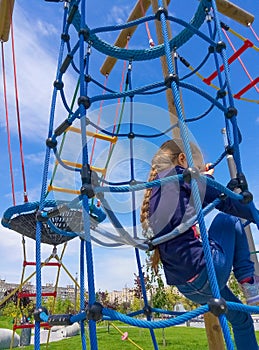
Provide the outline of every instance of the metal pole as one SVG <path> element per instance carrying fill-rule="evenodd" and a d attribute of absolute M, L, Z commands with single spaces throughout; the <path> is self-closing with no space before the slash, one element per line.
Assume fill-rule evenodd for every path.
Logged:
<path fill-rule="evenodd" d="M 234 155 L 228 154 L 226 155 L 230 175 L 231 179 L 235 178 L 237 173 L 236 168 L 235 162 L 233 156 Z M 250 225 L 249 225 L 245 227 L 245 230 L 248 242 L 250 252 L 255 252 L 256 250 L 254 242 Z M 257 275 L 259 275 L 259 266 L 258 259 L 256 254 L 251 254 L 251 259 L 254 263 L 255 273 Z M 224 128 L 223 127 L 222 131 L 224 142 L 224 146 L 226 147 L 228 146 L 227 142 L 226 133 L 226 129 Z M 243 224 L 246 221 L 242 219 L 241 220 Z"/>

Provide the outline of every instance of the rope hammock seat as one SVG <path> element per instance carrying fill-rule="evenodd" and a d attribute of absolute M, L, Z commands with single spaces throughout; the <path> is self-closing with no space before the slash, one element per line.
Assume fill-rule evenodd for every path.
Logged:
<path fill-rule="evenodd" d="M 19 205 L 8 208 L 5 212 L 2 219 L 2 225 L 5 227 L 15 231 L 29 238 L 36 239 L 36 224 L 38 219 L 42 222 L 41 243 L 44 243 L 56 246 L 64 243 L 78 236 L 75 232 L 83 232 L 82 208 L 70 208 L 66 205 L 63 205 L 52 200 L 48 200 L 45 204 L 45 208 L 49 208 L 48 211 L 44 211 L 45 218 L 38 212 L 39 206 L 39 202 L 32 202 Z M 102 221 L 105 216 L 99 208 L 92 206 L 90 216 L 90 225 L 91 229 L 95 228 L 98 224 L 98 222 Z M 94 212 L 99 214 L 99 218 L 95 213 Z"/>

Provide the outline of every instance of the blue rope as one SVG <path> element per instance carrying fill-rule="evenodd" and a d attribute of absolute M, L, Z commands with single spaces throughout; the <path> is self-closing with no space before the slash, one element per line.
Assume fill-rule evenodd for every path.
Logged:
<path fill-rule="evenodd" d="M 102 100 L 113 100 L 121 97 L 130 99 L 130 111 L 129 133 L 121 133 L 116 134 L 117 137 L 129 137 L 130 132 L 135 137 L 161 137 L 164 133 L 145 135 L 134 133 L 133 96 L 138 95 L 157 94 L 165 89 L 165 82 L 159 82 L 136 88 L 132 88 L 131 73 L 131 62 L 151 60 L 165 55 L 167 64 L 168 74 L 178 74 L 178 64 L 177 59 L 173 63 L 171 51 L 177 49 L 195 35 L 201 38 L 213 48 L 217 47 L 215 36 L 222 40 L 215 0 L 212 1 L 215 19 L 215 26 L 213 30 L 208 20 L 209 36 L 200 32 L 199 28 L 208 14 L 206 8 L 210 8 L 211 1 L 207 0 L 201 0 L 197 10 L 190 23 L 167 15 L 161 11 L 160 20 L 164 43 L 151 49 L 139 50 L 131 50 L 115 47 L 100 39 L 96 34 L 129 28 L 155 19 L 157 15 L 148 16 L 122 25 L 102 27 L 91 29 L 85 24 L 86 1 L 81 1 L 81 15 L 77 8 L 72 19 L 71 13 L 79 4 L 81 0 L 71 0 L 64 12 L 63 25 L 63 33 L 68 35 L 71 23 L 79 33 L 79 39 L 71 50 L 71 44 L 62 38 L 58 62 L 57 81 L 62 84 L 62 78 L 69 65 L 80 75 L 80 96 L 89 98 L 90 104 Z M 163 185 L 168 182 L 183 181 L 183 176 L 179 175 L 144 183 L 135 183 L 134 156 L 134 140 L 130 138 L 130 179 L 117 185 L 103 180 L 109 186 L 99 186 L 94 188 L 96 194 L 107 192 L 131 192 L 132 206 L 133 237 L 125 230 L 105 199 L 102 199 L 102 204 L 111 222 L 119 234 L 118 245 L 129 244 L 134 246 L 144 300 L 144 309 L 126 316 L 115 311 L 103 308 L 103 319 L 118 320 L 131 325 L 150 329 L 155 350 L 158 349 L 153 329 L 164 328 L 183 323 L 208 311 L 208 305 L 203 306 L 166 321 L 151 322 L 148 313 L 146 321 L 134 319 L 131 316 L 143 314 L 149 306 L 147 298 L 144 280 L 138 248 L 147 250 L 148 244 L 138 239 L 137 233 L 136 206 L 136 191 Z M 88 76 L 90 51 L 90 45 L 85 58 L 85 41 L 98 51 L 112 57 L 126 60 L 130 62 L 127 78 L 130 88 L 122 93 L 106 88 L 107 94 L 88 97 L 88 82 L 93 81 L 99 88 L 104 86 L 92 79 L 84 79 Z M 82 345 L 83 350 L 86 350 L 86 343 L 84 325 L 86 318 L 84 294 L 85 272 L 85 261 L 86 257 L 89 299 L 90 308 L 95 302 L 95 291 L 92 246 L 92 241 L 101 242 L 96 238 L 92 238 L 90 234 L 89 203 L 87 195 L 82 195 L 75 199 L 71 205 L 78 205 L 82 199 L 84 233 L 70 233 L 59 229 L 49 220 L 49 224 L 52 230 L 62 235 L 78 235 L 82 238 L 80 248 L 80 314 L 71 316 L 71 322 L 80 322 Z M 194 204 L 197 215 L 183 225 L 178 227 L 166 236 L 154 238 L 151 244 L 155 245 L 179 235 L 198 218 L 212 293 L 215 298 L 220 298 L 220 293 L 217 282 L 210 250 L 205 224 L 204 217 L 220 203 L 220 199 L 216 199 L 213 203 L 202 209 L 198 185 L 199 180 L 236 200 L 242 200 L 244 195 L 234 193 L 224 186 L 209 178 L 200 175 L 200 178 L 191 182 Z M 221 91 L 227 88 L 229 99 L 229 107 L 224 96 L 222 103 L 197 87 L 193 86 L 182 81 L 172 81 L 170 88 L 175 104 L 181 136 L 189 166 L 193 167 L 193 161 L 186 122 L 191 121 L 184 119 L 180 96 L 180 88 L 188 89 L 210 101 L 212 105 L 207 112 L 215 106 L 226 115 L 229 108 L 234 106 L 230 83 L 226 54 L 224 48 L 220 54 L 224 64 L 225 82 L 220 73 L 219 58 L 214 49 L 214 57 Z M 60 93 L 64 107 L 70 114 L 65 122 L 72 124 L 76 119 L 80 119 L 82 148 L 82 166 L 88 166 L 88 152 L 86 130 L 88 124 L 94 126 L 100 131 L 108 135 L 114 136 L 114 134 L 104 130 L 86 118 L 86 109 L 82 102 L 74 113 L 68 106 L 63 88 Z M 225 119 L 228 144 L 233 145 L 236 164 L 238 173 L 242 174 L 239 149 L 240 135 L 235 115 L 229 120 Z M 36 290 L 37 294 L 36 305 L 40 306 L 41 298 L 40 251 L 41 223 L 37 221 L 36 236 L 36 269 L 37 279 Z M 43 211 L 47 204 L 45 198 L 50 151 L 47 147 L 46 151 L 40 202 L 37 205 L 43 216 L 48 214 Z M 24 207 L 14 207 L 7 210 L 2 221 L 8 226 L 12 216 L 25 210 L 36 210 L 36 203 L 31 203 Z M 59 132 L 53 134 L 54 113 L 58 89 L 54 88 L 52 99 L 49 128 L 49 137 L 55 142 Z M 228 350 L 233 348 L 233 344 L 225 315 L 220 315 L 220 321 Z M 167 21 L 171 21 L 185 27 L 175 38 L 169 40 L 167 29 Z M 96 322 L 90 318 L 89 325 L 91 350 L 97 350 Z M 227 303 L 229 309 L 241 310 L 247 312 L 258 312 L 259 307 L 250 307 L 234 303 Z M 259 228 L 259 214 L 253 203 L 249 203 L 250 208 Z M 37 350 L 39 346 L 39 325 L 36 321 L 35 334 L 35 342 Z M 60 164 L 68 170 L 77 171 L 81 170 L 66 166 L 57 153 L 56 157 Z M 79 69 L 75 66 L 74 55 L 79 52 Z M 62 61 L 63 53 L 65 44 L 68 52 L 67 57 Z M 213 165 L 217 165 L 225 156 L 225 151 Z M 164 312 L 162 310 L 150 308 L 151 312 Z M 158 6 L 163 8 L 163 0 L 158 0 Z M 106 237 L 115 240 L 115 235 L 110 234 Z M 204 65 L 208 57 L 209 53 L 199 66 Z M 41 318 L 47 321 L 48 317 L 42 313 Z M 183 77 L 185 79 L 195 73 L 198 68 L 192 73 Z M 167 128 L 166 132 L 171 131 L 176 125 Z M 172 311 L 163 310 L 170 315 L 175 315 Z"/>
<path fill-rule="evenodd" d="M 41 272 L 41 235 L 42 223 L 38 222 L 36 224 L 36 231 L 35 235 L 36 241 L 36 249 L 35 247 L 36 253 L 36 308 L 40 308 L 42 301 L 42 295 Z M 42 183 L 40 201 L 39 210 L 42 210 L 44 207 L 44 203 L 47 186 L 48 172 L 50 157 L 50 150 L 47 146 L 46 150 L 43 173 L 42 178 Z M 54 88 L 52 98 L 51 108 L 49 122 L 49 129 L 48 134 L 50 138 L 53 130 L 54 118 L 55 106 L 56 104 L 57 90 L 58 89 Z M 36 350 L 40 349 L 40 322 L 35 322 L 35 335 L 34 342 Z M 64 50 L 64 43 L 62 40 L 61 43 L 59 52 L 58 67 L 57 72 L 58 72 L 63 54 Z M 67 15 L 67 9 L 64 10 L 63 24 Z"/>
<path fill-rule="evenodd" d="M 89 33 L 89 42 L 91 42 L 93 47 L 100 52 L 106 55 L 120 59 L 129 61 L 134 60 L 138 61 L 155 59 L 160 57 L 164 55 L 164 45 L 159 45 L 151 49 L 139 50 L 132 50 L 115 47 L 102 40 L 93 33 L 91 31 L 89 27 L 85 26 L 86 31 Z M 179 47 L 189 40 L 194 34 L 194 30 L 198 28 L 203 24 L 205 16 L 204 11 L 204 7 L 210 7 L 210 1 L 202 0 L 199 5 L 197 10 L 193 18 L 190 22 L 190 26 L 186 28 L 170 41 L 170 48 Z M 73 19 L 73 24 L 77 31 L 81 30 L 80 23 L 80 13 L 77 11 Z M 72 1 L 70 4 L 71 8 L 74 2 Z"/>

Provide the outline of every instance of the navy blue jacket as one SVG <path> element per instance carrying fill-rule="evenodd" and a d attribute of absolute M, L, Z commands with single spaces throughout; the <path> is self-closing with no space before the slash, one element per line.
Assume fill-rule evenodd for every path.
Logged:
<path fill-rule="evenodd" d="M 183 181 L 177 182 L 169 182 L 158 187 L 153 187 L 150 199 L 149 221 L 156 237 L 164 235 L 170 232 L 181 223 L 189 219 L 195 215 L 195 211 L 191 194 L 191 185 Z M 192 228 L 179 236 L 159 245 L 160 256 L 168 285 L 180 285 L 185 283 L 201 271 L 205 264 L 203 249 L 201 241 L 196 237 Z M 228 197 L 224 200 L 215 208 L 226 213 L 252 221 L 254 220 L 248 206 L 243 204 L 238 200 L 234 200 Z M 201 196 L 202 206 L 204 207 L 218 198 L 220 194 L 219 190 L 210 187 L 205 184 L 198 181 L 198 184 Z M 182 174 L 184 168 L 178 166 L 171 168 L 159 173 L 158 178 L 162 178 L 178 174 Z"/>

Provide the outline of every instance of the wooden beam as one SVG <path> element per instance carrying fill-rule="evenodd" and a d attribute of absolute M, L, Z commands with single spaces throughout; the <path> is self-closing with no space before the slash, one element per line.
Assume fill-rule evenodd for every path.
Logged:
<path fill-rule="evenodd" d="M 173 125 L 178 124 L 178 119 L 176 109 L 172 92 L 172 89 L 167 89 L 166 91 L 166 95 L 169 115 L 170 119 L 170 124 Z M 157 40 L 158 44 L 162 44 L 164 40 L 163 41 L 163 37 L 161 25 L 160 21 L 155 21 Z M 168 69 L 167 65 L 166 58 L 165 56 L 161 56 L 160 61 L 161 59 L 161 63 L 163 75 L 164 78 L 168 76 Z M 172 130 L 172 134 L 173 138 L 181 138 L 180 135 L 180 130 L 178 126 Z M 156 13 L 158 9 L 158 1 L 156 0 L 151 0 L 152 7 L 153 11 L 153 13 Z M 169 41 L 172 37 L 172 33 L 170 24 L 167 20 L 167 29 Z M 163 0 L 164 7 L 167 8 L 167 6 L 165 0 Z"/>
<path fill-rule="evenodd" d="M 218 318 L 215 316 L 210 312 L 204 314 L 204 318 L 206 331 L 208 341 L 208 345 L 210 350 L 224 350 L 225 348 L 224 341 L 221 329 Z"/>
<path fill-rule="evenodd" d="M 140 18 L 144 16 L 149 8 L 151 3 L 150 0 L 138 0 L 134 8 L 130 14 L 127 20 L 127 22 L 129 22 Z M 126 46 L 128 38 L 132 36 L 137 28 L 137 26 L 134 26 L 134 27 L 123 29 L 118 36 L 114 44 L 114 46 L 120 47 L 123 48 Z M 108 56 L 102 66 L 100 70 L 100 71 L 103 75 L 110 74 L 113 68 L 116 63 L 117 59 L 112 57 Z M 170 0 L 167 0 L 167 4 L 169 4 Z"/>
<path fill-rule="evenodd" d="M 14 0 L 0 0 L 0 40 L 4 42 L 8 41 L 10 29 L 11 22 L 14 4 Z"/>
<path fill-rule="evenodd" d="M 249 24 L 252 24 L 254 20 L 254 16 L 253 15 L 227 0 L 216 0 L 217 8 L 219 12 L 228 17 L 246 26 L 249 26 Z"/>

